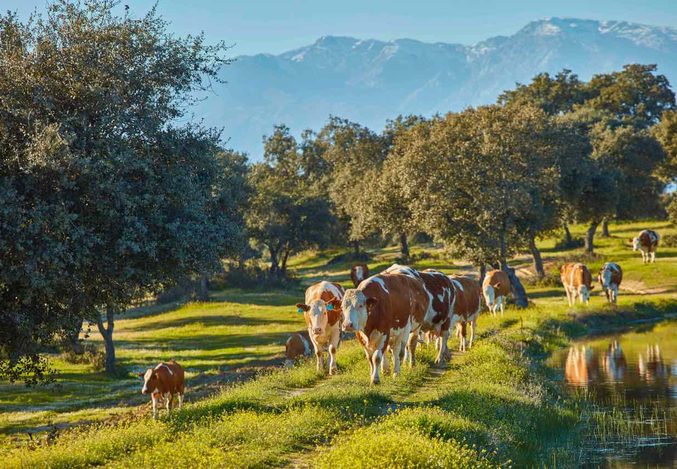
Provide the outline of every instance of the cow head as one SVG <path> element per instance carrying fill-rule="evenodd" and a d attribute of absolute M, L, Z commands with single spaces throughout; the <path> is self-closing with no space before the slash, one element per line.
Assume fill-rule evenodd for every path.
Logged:
<path fill-rule="evenodd" d="M 612 270 L 610 266 L 605 264 L 600 271 L 598 277 L 599 282 L 605 290 L 611 288 Z"/>
<path fill-rule="evenodd" d="M 157 371 L 149 367 L 144 373 L 139 373 L 139 376 L 143 376 L 144 382 L 142 390 L 142 394 L 153 393 L 157 391 L 159 384 L 159 377 Z"/>
<path fill-rule="evenodd" d="M 295 306 L 301 310 L 303 310 L 309 322 L 308 326 L 311 333 L 317 336 L 325 334 L 328 323 L 328 311 L 337 309 L 341 306 L 340 301 L 334 298 L 328 301 L 325 301 L 321 299 L 315 300 L 308 305 L 299 303 Z"/>
<path fill-rule="evenodd" d="M 634 237 L 632 240 L 633 251 L 636 251 L 640 249 L 641 247 L 641 241 L 639 237 Z"/>
<path fill-rule="evenodd" d="M 579 294 L 582 301 L 587 304 L 589 302 L 590 298 L 590 291 L 595 287 L 591 285 L 589 287 L 585 285 L 581 285 L 579 288 Z"/>
<path fill-rule="evenodd" d="M 363 330 L 367 321 L 369 311 L 373 308 L 377 301 L 375 298 L 367 298 L 362 291 L 355 289 L 350 289 L 345 292 L 342 303 L 342 309 L 344 317 L 342 328 L 345 331 L 356 331 Z"/>

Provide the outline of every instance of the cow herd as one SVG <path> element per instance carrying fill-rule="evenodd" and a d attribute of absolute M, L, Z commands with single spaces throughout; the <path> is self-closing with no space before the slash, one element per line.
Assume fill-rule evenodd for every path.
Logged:
<path fill-rule="evenodd" d="M 297 303 L 297 312 L 304 314 L 307 330 L 293 335 L 286 342 L 286 366 L 292 366 L 296 358 L 316 354 L 317 371 L 325 371 L 325 353 L 328 357 L 326 368 L 330 375 L 336 373 L 336 355 L 343 332 L 352 332 L 363 348 L 370 367 L 370 380 L 373 385 L 380 382 L 379 372 L 390 373 L 391 363 L 393 376 L 399 374 L 403 363 L 414 366 L 417 345 L 425 339 L 434 343 L 436 350 L 435 364 L 444 364 L 450 357 L 448 342 L 452 330 L 459 337 L 459 350 L 465 351 L 472 346 L 478 319 L 482 306 L 482 296 L 491 314 L 504 313 L 507 295 L 511 292 L 510 278 L 503 270 L 487 271 L 481 286 L 476 279 L 463 276 L 449 275 L 430 269 L 420 271 L 411 267 L 395 264 L 378 274 L 370 276 L 367 264 L 357 264 L 351 270 L 351 278 L 355 288 L 345 290 L 341 285 L 323 280 L 310 286 L 305 293 L 304 303 Z M 153 417 L 157 419 L 158 403 L 162 399 L 169 413 L 175 396 L 181 408 L 184 394 L 184 370 L 176 361 L 170 360 L 139 374 L 144 380 L 142 393 L 152 395 Z M 587 304 L 593 287 L 593 279 L 588 267 L 581 263 L 567 263 L 560 268 L 560 276 L 570 306 L 578 299 Z M 618 263 L 608 262 L 600 269 L 597 278 L 609 302 L 615 305 L 624 272 Z M 654 262 L 659 236 L 655 231 L 645 230 L 632 240 L 633 250 L 641 250 L 643 263 Z"/>
<path fill-rule="evenodd" d="M 503 270 L 487 271 L 481 286 L 474 278 L 452 275 L 429 269 L 420 271 L 408 266 L 394 264 L 382 272 L 371 276 L 366 264 L 357 264 L 351 270 L 351 278 L 355 288 L 345 290 L 339 284 L 323 281 L 311 285 L 305 292 L 305 303 L 296 304 L 298 312 L 304 314 L 307 330 L 293 335 L 286 342 L 286 366 L 292 366 L 297 357 L 315 354 L 318 372 L 325 370 L 324 355 L 328 354 L 327 370 L 330 375 L 336 373 L 336 355 L 343 331 L 353 333 L 364 350 L 370 369 L 370 380 L 373 385 L 380 382 L 379 372 L 390 373 L 391 364 L 393 376 L 399 374 L 403 363 L 414 366 L 417 345 L 424 337 L 436 347 L 436 364 L 444 364 L 450 355 L 448 341 L 451 331 L 455 331 L 459 339 L 459 351 L 465 351 L 473 345 L 477 322 L 482 306 L 482 296 L 491 314 L 504 314 L 506 299 L 512 288 L 509 277 Z M 560 276 L 570 307 L 577 301 L 587 304 L 594 287 L 592 273 L 583 263 L 565 263 L 560 270 Z M 610 304 L 616 305 L 623 274 L 621 266 L 614 262 L 606 262 L 600 270 L 597 279 Z M 633 250 L 641 250 L 643 262 L 654 262 L 659 235 L 652 230 L 645 230 L 632 240 Z"/>

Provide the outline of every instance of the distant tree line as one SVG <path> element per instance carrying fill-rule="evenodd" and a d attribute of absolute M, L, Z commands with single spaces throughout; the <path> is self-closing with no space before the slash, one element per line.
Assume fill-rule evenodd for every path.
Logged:
<path fill-rule="evenodd" d="M 202 36 L 175 38 L 154 9 L 142 18 L 114 15 L 115 1 L 53 1 L 46 14 L 21 23 L 12 13 L 0 17 L 0 266 L 0 379 L 40 381 L 48 368 L 39 351 L 59 337 L 77 338 L 84 320 L 95 325 L 104 339 L 107 372 L 115 372 L 114 328 L 116 315 L 137 301 L 189 277 L 203 280 L 221 268 L 222 259 L 256 255 L 268 264 L 266 275 L 271 283 L 287 277 L 290 257 L 304 249 L 343 245 L 360 257 L 365 245 L 375 240 L 396 241 L 402 261 L 410 260 L 409 242 L 415 234 L 425 234 L 476 265 L 482 274 L 488 267 L 502 268 L 514 277 L 516 304 L 526 306 L 527 296 L 507 261 L 518 252 L 530 252 L 538 277 L 546 275 L 536 239 L 558 229 L 569 235 L 569 223 L 586 222 L 585 252 L 593 253 L 595 232 L 610 221 L 664 214 L 661 195 L 666 185 L 677 182 L 677 115 L 674 95 L 666 78 L 650 65 L 627 65 L 622 71 L 597 75 L 585 83 L 567 69 L 554 76 L 543 74 L 503 94 L 496 104 L 430 118 L 400 115 L 379 132 L 335 116 L 317 131 L 305 130 L 297 140 L 286 126 L 278 125 L 264 140 L 264 161 L 249 164 L 245 155 L 224 148 L 219 132 L 186 121 L 186 110 L 228 61 L 224 45 L 207 46 Z M 677 223 L 677 201 L 667 209 Z"/>

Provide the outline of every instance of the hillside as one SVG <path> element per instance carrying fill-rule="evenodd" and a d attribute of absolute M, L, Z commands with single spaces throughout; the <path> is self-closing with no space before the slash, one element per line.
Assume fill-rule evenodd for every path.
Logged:
<path fill-rule="evenodd" d="M 234 149 L 247 151 L 257 160 L 261 155 L 261 136 L 270 133 L 274 124 L 285 123 L 296 133 L 306 128 L 318 129 L 330 114 L 348 118 L 379 130 L 387 119 L 402 114 L 430 115 L 463 109 L 468 106 L 494 102 L 501 92 L 542 72 L 554 73 L 564 68 L 572 70 L 586 81 L 592 74 L 618 70 L 626 63 L 655 63 L 671 81 L 677 80 L 677 29 L 621 22 L 585 20 L 568 18 L 551 18 L 530 23 L 513 35 L 494 37 L 473 45 L 428 43 L 407 39 L 386 42 L 372 39 L 326 36 L 307 46 L 277 55 L 264 54 L 238 57 L 232 65 L 224 68 L 221 76 L 227 83 L 214 85 L 214 91 L 195 111 L 195 115 L 203 116 L 207 124 L 226 128 L 225 135 Z"/>
<path fill-rule="evenodd" d="M 508 309 L 504 318 L 481 315 L 476 346 L 464 354 L 455 353 L 447 369 L 434 368 L 432 350 L 422 347 L 420 364 L 397 379 L 386 377 L 380 387 L 369 387 L 367 365 L 356 341 L 346 340 L 339 350 L 339 374 L 333 378 L 316 374 L 311 359 L 290 371 L 280 370 L 284 340 L 292 332 L 303 329 L 303 321 L 293 306 L 302 295 L 302 288 L 283 291 L 229 290 L 213 292 L 210 303 L 194 303 L 176 308 L 131 311 L 115 325 L 123 376 L 112 378 L 92 369 L 89 363 L 73 364 L 56 357 L 54 364 L 61 373 L 55 384 L 37 390 L 4 383 L 0 388 L 0 404 L 5 411 L 0 419 L 0 445 L 9 449 L 8 465 L 67 467 L 106 464 L 141 467 L 164 461 L 171 465 L 181 461 L 200 466 L 241 465 L 326 465 L 365 463 L 379 442 L 385 444 L 383 466 L 396 454 L 423 465 L 428 454 L 436 453 L 449 464 L 504 464 L 509 460 L 528 467 L 550 456 L 567 467 L 585 455 L 570 451 L 584 435 L 578 424 L 581 410 L 549 385 L 540 361 L 551 351 L 592 330 L 605 331 L 629 321 L 661 318 L 674 310 L 677 292 L 677 248 L 660 248 L 656 265 L 642 266 L 640 254 L 632 252 L 626 241 L 645 224 L 612 224 L 612 238 L 598 240 L 599 256 L 588 263 L 594 272 L 606 259 L 621 262 L 627 274 L 617 310 L 606 307 L 602 295 L 596 292 L 589 307 L 567 308 L 561 287 L 557 283 L 527 286 L 534 304 L 527 310 Z M 134 373 L 171 356 L 187 367 L 189 389 L 186 409 L 170 419 L 151 421 L 147 396 L 140 395 L 141 384 Z M 307 252 L 294 258 L 291 266 L 305 285 L 319 278 L 332 278 L 348 286 L 348 263 L 329 262 L 339 251 Z M 449 272 L 469 272 L 472 268 L 433 246 L 413 246 L 418 268 L 433 267 Z M 555 239 L 544 239 L 540 245 L 551 271 L 560 261 L 581 256 L 578 250 L 555 250 Z M 393 262 L 397 249 L 372 250 L 371 269 L 376 272 Z M 401 456 L 399 444 L 391 447 L 388 438 L 396 436 L 424 449 Z M 650 224 L 664 234 L 675 234 L 675 229 L 663 221 Z M 519 256 L 512 263 L 528 274 L 528 258 Z M 53 432 L 73 425 L 76 430 L 59 434 Z M 107 420 L 103 427 L 82 425 Z M 584 226 L 576 226 L 573 235 L 583 234 Z M 89 340 L 99 343 L 97 334 Z"/>

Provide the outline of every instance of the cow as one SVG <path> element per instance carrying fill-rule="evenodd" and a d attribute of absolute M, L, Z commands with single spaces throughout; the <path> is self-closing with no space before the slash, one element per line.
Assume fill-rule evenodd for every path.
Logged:
<path fill-rule="evenodd" d="M 407 275 L 385 274 L 377 274 L 361 282 L 356 289 L 347 289 L 343 298 L 342 307 L 344 318 L 342 326 L 343 331 L 354 331 L 358 340 L 363 348 L 370 366 L 371 384 L 379 384 L 379 366 L 383 366 L 383 372 L 389 372 L 389 361 L 383 357 L 389 347 L 393 360 L 393 372 L 395 376 L 399 374 L 402 360 L 411 335 L 413 322 L 422 323 L 428 306 L 428 298 L 421 281 Z M 413 358 L 413 353 L 409 352 Z"/>
<path fill-rule="evenodd" d="M 354 286 L 356 287 L 364 280 L 369 277 L 369 270 L 367 264 L 355 264 L 351 269 L 350 275 Z"/>
<path fill-rule="evenodd" d="M 581 303 L 589 304 L 590 292 L 594 287 L 591 274 L 587 266 L 581 263 L 566 263 L 560 267 L 560 277 L 566 293 L 569 306 L 574 306 L 577 296 Z"/>
<path fill-rule="evenodd" d="M 492 270 L 487 272 L 482 283 L 482 292 L 487 306 L 495 317 L 499 308 L 503 317 L 504 314 L 505 304 L 507 296 L 510 292 L 511 286 L 510 280 L 506 272 L 502 270 Z"/>
<path fill-rule="evenodd" d="M 646 230 L 640 231 L 639 235 L 632 240 L 633 251 L 640 250 L 642 255 L 643 263 L 654 263 L 656 251 L 660 237 L 658 233 L 652 230 Z"/>
<path fill-rule="evenodd" d="M 317 372 L 324 371 L 324 352 L 328 351 L 329 356 L 328 365 L 329 376 L 336 372 L 336 353 L 340 340 L 340 330 L 342 315 L 341 306 L 344 290 L 340 284 L 322 281 L 308 287 L 305 293 L 305 303 L 300 303 L 296 305 L 298 312 L 303 312 L 308 330 L 309 337 L 313 346 L 317 361 Z"/>
<path fill-rule="evenodd" d="M 175 360 L 159 363 L 155 368 L 150 368 L 138 375 L 143 378 L 144 382 L 142 390 L 142 394 L 150 394 L 152 400 L 153 418 L 157 419 L 158 412 L 157 405 L 158 399 L 163 398 L 168 413 L 169 415 L 175 394 L 178 398 L 178 404 L 179 410 L 182 406 L 185 387 L 184 370 Z"/>
<path fill-rule="evenodd" d="M 443 327 L 446 321 L 450 319 L 453 312 L 454 296 L 454 288 L 452 282 L 444 273 L 431 269 L 419 271 L 407 266 L 394 264 L 383 273 L 407 275 L 422 281 L 424 289 L 428 298 L 428 306 L 422 323 L 418 323 L 415 317 L 412 329 L 412 335 L 409 340 L 410 344 L 406 349 L 412 353 L 410 359 L 412 364 L 415 360 L 414 353 L 419 331 L 432 332 L 431 336 L 436 338 L 438 354 L 434 363 L 442 364 L 448 355 L 447 344 L 449 333 L 449 327 Z"/>
<path fill-rule="evenodd" d="M 449 328 L 455 328 L 459 337 L 459 351 L 465 351 L 472 346 L 474 339 L 477 322 L 481 308 L 481 290 L 479 282 L 473 278 L 462 276 L 452 275 L 448 276 L 451 281 L 454 288 L 454 296 L 455 298 L 452 317 L 449 324 Z M 470 337 L 468 341 L 467 337 L 467 325 L 470 324 Z"/>
<path fill-rule="evenodd" d="M 613 262 L 607 262 L 601 268 L 598 275 L 598 280 L 610 304 L 615 305 L 617 302 L 619 287 L 623 277 L 621 266 Z"/>
<path fill-rule="evenodd" d="M 294 363 L 298 358 L 311 355 L 311 340 L 308 331 L 300 331 L 302 332 L 295 333 L 288 338 L 285 345 L 285 358 L 284 367 L 291 368 L 294 364 Z"/>

